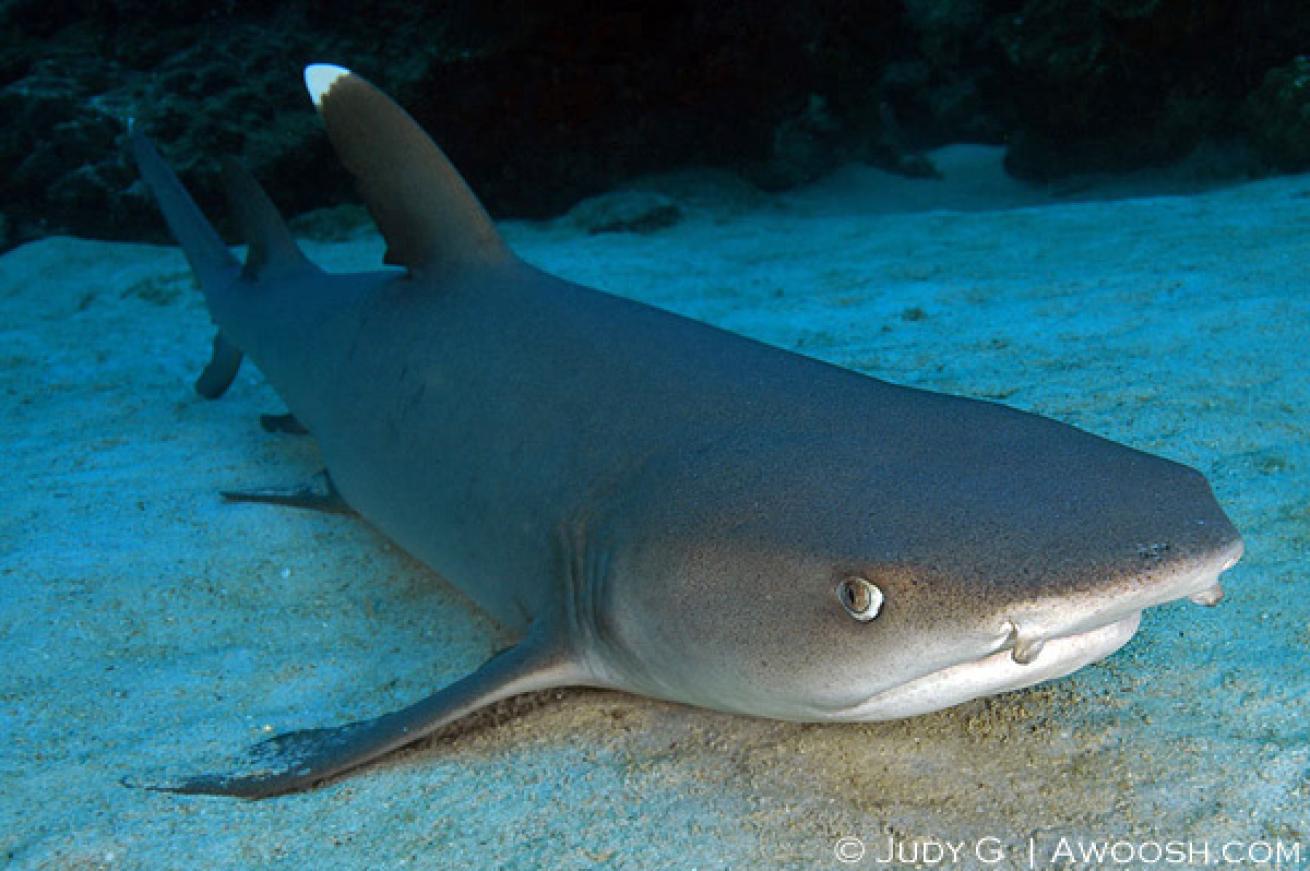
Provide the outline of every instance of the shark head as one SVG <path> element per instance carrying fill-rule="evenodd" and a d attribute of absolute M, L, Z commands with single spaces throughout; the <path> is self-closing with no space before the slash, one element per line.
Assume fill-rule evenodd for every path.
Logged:
<path fill-rule="evenodd" d="M 762 443 L 736 455 L 776 460 L 744 468 L 728 456 L 668 490 L 678 493 L 644 539 L 617 548 L 598 637 L 625 653 L 608 659 L 624 664 L 648 693 L 730 711 L 805 721 L 882 720 L 916 715 L 1060 677 L 1111 654 L 1132 638 L 1144 609 L 1185 598 L 1209 606 L 1220 599 L 1219 575 L 1238 561 L 1244 545 L 1202 476 L 1191 468 L 1102 439 L 1045 418 L 991 404 L 884 386 L 883 415 L 829 435 L 811 451 L 798 451 L 791 439 L 761 432 Z M 678 673 L 644 667 L 648 656 L 681 664 Z M 643 595 L 659 587 L 666 598 Z M 676 467 L 659 472 L 677 478 Z"/>

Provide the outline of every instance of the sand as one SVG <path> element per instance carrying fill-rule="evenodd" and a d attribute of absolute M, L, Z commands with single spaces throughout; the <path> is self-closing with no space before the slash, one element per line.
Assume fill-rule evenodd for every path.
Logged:
<path fill-rule="evenodd" d="M 505 224 L 506 235 L 527 259 L 563 275 L 899 383 L 1008 402 L 1200 468 L 1247 539 L 1247 557 L 1225 579 L 1229 597 L 1214 610 L 1181 603 L 1149 611 L 1138 636 L 1119 655 L 1058 682 L 898 723 L 821 726 L 757 721 L 601 691 L 550 692 L 498 707 L 425 744 L 311 792 L 258 803 L 155 793 L 122 785 L 208 769 L 267 734 L 372 715 L 417 699 L 475 667 L 505 640 L 459 593 L 356 520 L 220 502 L 219 488 L 294 483 L 318 470 L 313 440 L 263 433 L 256 416 L 283 408 L 252 366 L 220 402 L 197 398 L 190 384 L 207 358 L 211 327 L 177 249 L 50 238 L 0 257 L 0 442 L 5 460 L 0 495 L 0 861 L 24 868 L 250 867 L 593 868 L 902 867 L 913 848 L 921 867 L 1027 867 L 1031 837 L 1038 868 L 1080 842 L 1123 840 L 1147 859 L 1151 841 L 1240 846 L 1247 869 L 1310 856 L 1310 407 L 1310 176 L 1275 179 L 1176 196 L 1171 185 L 1087 185 L 1056 196 L 1005 179 L 995 149 L 954 148 L 935 155 L 946 179 L 906 181 L 854 166 L 807 190 L 766 198 L 705 172 L 647 181 L 683 206 L 685 220 L 658 233 L 586 235 L 569 221 Z M 382 246 L 369 227 L 340 242 L 306 244 L 310 254 L 331 269 L 374 268 Z M 862 838 L 864 858 L 843 866 L 833 854 L 840 837 Z M 931 844 L 962 846 L 935 863 Z"/>

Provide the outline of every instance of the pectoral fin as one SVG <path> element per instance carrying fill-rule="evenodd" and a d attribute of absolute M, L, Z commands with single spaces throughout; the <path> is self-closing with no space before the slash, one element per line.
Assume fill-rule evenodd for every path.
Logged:
<path fill-rule="evenodd" d="M 366 763 L 392 751 L 417 741 L 443 726 L 485 706 L 521 693 L 586 682 L 566 652 L 531 636 L 518 645 L 492 658 L 472 674 L 407 708 L 378 717 L 336 727 L 304 730 L 279 735 L 252 747 L 248 754 L 251 771 L 238 774 L 205 774 L 187 778 L 176 784 L 146 787 L 151 790 L 257 799 L 304 789 L 324 779 Z"/>

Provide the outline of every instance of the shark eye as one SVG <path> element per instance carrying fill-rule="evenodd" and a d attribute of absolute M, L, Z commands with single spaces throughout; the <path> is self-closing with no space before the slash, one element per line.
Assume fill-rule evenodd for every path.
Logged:
<path fill-rule="evenodd" d="M 879 587 L 862 577 L 854 576 L 843 579 L 838 585 L 836 591 L 839 600 L 850 616 L 862 622 L 868 622 L 877 617 L 884 602 L 884 596 Z"/>

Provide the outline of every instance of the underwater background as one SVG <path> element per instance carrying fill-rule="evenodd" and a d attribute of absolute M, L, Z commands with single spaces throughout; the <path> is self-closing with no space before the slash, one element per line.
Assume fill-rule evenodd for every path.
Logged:
<path fill-rule="evenodd" d="M 1310 175 L 1310 29 L 1304 4 L 1207 0 L 886 0 L 781 4 L 386 3 L 352 4 L 48 2 L 0 1 L 0 447 L 0 863 L 27 868 L 171 867 L 740 868 L 1050 867 L 1065 842 L 1242 844 L 1241 868 L 1310 866 L 1310 377 Z M 468 672 L 504 644 L 503 633 L 449 586 L 358 521 L 220 502 L 219 489 L 300 481 L 320 468 L 312 440 L 266 434 L 257 418 L 282 406 L 253 366 L 220 402 L 201 400 L 190 386 L 208 358 L 212 329 L 192 277 L 121 148 L 126 118 L 142 124 L 225 233 L 216 158 L 240 155 L 289 217 L 313 260 L 334 271 L 376 269 L 383 249 L 303 92 L 301 66 L 314 60 L 346 64 L 388 90 L 435 135 L 526 260 L 561 275 L 900 384 L 1001 401 L 1199 468 L 1247 541 L 1218 609 L 1177 604 L 1147 611 L 1137 638 L 1110 659 L 1056 682 L 892 724 L 798 725 L 742 718 L 600 691 L 559 691 L 514 700 L 318 790 L 260 803 L 167 795 L 124 786 L 197 770 L 271 733 L 369 716 L 416 699 Z M 931 862 L 928 843 L 965 842 L 962 858 Z M 835 849 L 848 836 L 868 848 L 858 862 L 839 863 Z"/>

